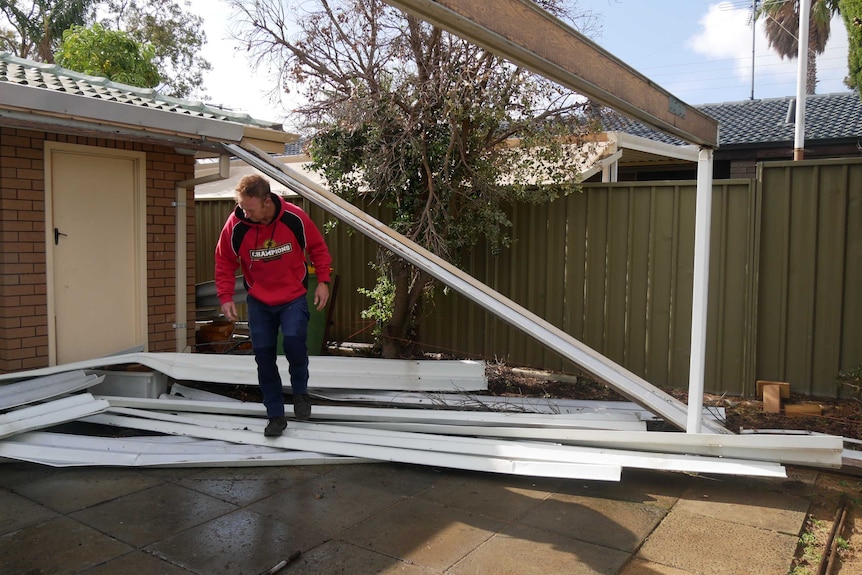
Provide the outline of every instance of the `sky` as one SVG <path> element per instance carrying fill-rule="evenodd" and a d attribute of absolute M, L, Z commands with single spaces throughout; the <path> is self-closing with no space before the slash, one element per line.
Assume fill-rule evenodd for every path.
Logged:
<path fill-rule="evenodd" d="M 687 104 L 693 105 L 748 100 L 783 97 L 796 95 L 797 60 L 782 60 L 769 49 L 760 19 L 753 34 L 751 24 L 751 0 L 577 0 L 579 9 L 593 11 L 598 26 L 591 39 L 601 47 Z M 286 129 L 293 129 L 287 109 L 270 101 L 265 95 L 276 83 L 267 71 L 254 71 L 227 32 L 230 12 L 223 2 L 208 0 L 191 0 L 191 10 L 203 17 L 208 41 L 201 54 L 212 63 L 213 70 L 205 75 L 205 86 L 210 97 L 209 103 L 248 113 L 255 118 L 284 122 Z M 847 92 L 842 80 L 847 76 L 847 36 L 843 21 L 838 16 L 832 23 L 831 37 L 824 53 L 817 60 L 818 81 L 817 93 Z"/>

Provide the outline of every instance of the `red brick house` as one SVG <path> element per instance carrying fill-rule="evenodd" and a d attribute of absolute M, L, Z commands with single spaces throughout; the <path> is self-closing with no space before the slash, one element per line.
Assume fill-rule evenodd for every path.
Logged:
<path fill-rule="evenodd" d="M 196 158 L 224 155 L 222 143 L 248 143 L 273 154 L 297 138 L 272 124 L 203 104 L 160 96 L 152 90 L 131 87 L 0 53 L 0 312 L 0 372 L 33 369 L 137 349 L 153 352 L 187 350 L 194 342 L 194 263 L 195 245 L 194 194 Z M 225 172 L 230 160 L 224 156 Z"/>

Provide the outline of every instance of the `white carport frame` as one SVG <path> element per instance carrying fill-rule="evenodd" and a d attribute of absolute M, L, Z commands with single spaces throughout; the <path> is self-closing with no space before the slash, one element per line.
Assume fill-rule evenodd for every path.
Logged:
<path fill-rule="evenodd" d="M 530 0 L 496 0 L 492 2 L 477 2 L 473 0 L 383 0 L 389 4 L 470 41 L 522 67 L 555 81 L 564 86 L 700 147 L 698 163 L 689 393 L 689 411 L 685 428 L 690 433 L 700 432 L 705 423 L 700 416 L 704 386 L 708 284 L 708 271 L 712 194 L 713 148 L 718 146 L 718 121 L 689 106 Z"/>
<path fill-rule="evenodd" d="M 497 316 L 532 336 L 603 381 L 629 399 L 650 409 L 681 429 L 686 429 L 686 405 L 588 347 L 560 329 L 475 279 L 294 170 L 251 145 L 224 144 L 225 149 L 369 237 L 402 258 L 436 278 Z M 697 401 L 693 405 L 699 425 L 687 429 L 692 432 L 699 432 L 701 427 L 713 433 L 731 434 L 716 422 L 702 419 L 702 402 Z M 702 383 L 701 393 L 690 397 L 702 397 Z"/>

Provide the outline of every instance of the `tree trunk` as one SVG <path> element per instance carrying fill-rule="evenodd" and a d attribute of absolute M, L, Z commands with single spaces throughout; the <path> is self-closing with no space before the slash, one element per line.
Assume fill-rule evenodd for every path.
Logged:
<path fill-rule="evenodd" d="M 810 32 L 809 35 L 809 48 L 807 54 L 807 63 L 806 86 L 806 94 L 815 94 L 817 81 L 817 72 L 816 55 L 815 51 L 811 49 L 811 44 L 814 34 Z"/>
<path fill-rule="evenodd" d="M 416 352 L 415 348 L 421 321 L 421 300 L 430 278 L 427 274 L 418 270 L 402 260 L 396 260 L 391 264 L 395 290 L 392 318 L 383 328 L 381 336 L 381 354 L 383 358 L 392 359 L 407 357 L 412 357 Z"/>

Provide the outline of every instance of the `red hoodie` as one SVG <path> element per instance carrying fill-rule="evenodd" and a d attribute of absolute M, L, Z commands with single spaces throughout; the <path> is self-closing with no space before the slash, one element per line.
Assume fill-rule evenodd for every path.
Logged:
<path fill-rule="evenodd" d="M 267 305 L 278 305 L 294 300 L 307 292 L 307 279 L 306 252 L 319 282 L 329 282 L 331 257 L 322 235 L 306 213 L 300 208 L 271 192 L 271 198 L 276 208 L 276 215 L 269 224 L 255 223 L 245 218 L 242 209 L 237 207 L 224 224 L 215 252 L 215 280 L 218 297 L 222 304 L 231 301 L 234 295 L 235 275 L 237 267 L 241 267 L 248 294 Z"/>

